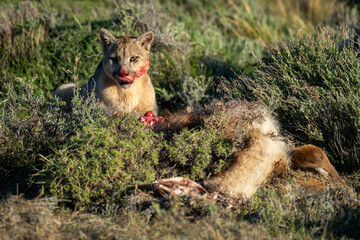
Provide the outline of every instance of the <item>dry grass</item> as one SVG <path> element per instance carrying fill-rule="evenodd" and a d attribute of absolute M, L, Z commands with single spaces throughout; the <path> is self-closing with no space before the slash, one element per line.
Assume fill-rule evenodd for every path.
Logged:
<path fill-rule="evenodd" d="M 2 52 L 9 52 L 15 54 L 19 50 L 23 48 L 35 47 L 39 45 L 48 35 L 50 28 L 50 20 L 44 14 L 39 12 L 38 8 L 31 2 L 23 2 L 18 5 L 10 7 L 4 8 L 0 13 L 0 49 L 2 49 Z"/>
<path fill-rule="evenodd" d="M 152 192 L 140 186 L 137 190 L 131 191 L 122 204 L 110 203 L 100 212 L 96 214 L 70 209 L 58 204 L 58 200 L 54 198 L 44 198 L 33 201 L 16 196 L 9 197 L 0 204 L 0 229 L 1 239 L 148 239 L 268 239 L 272 238 L 283 239 L 310 239 L 316 237 L 336 237 L 355 238 L 359 237 L 355 230 L 359 227 L 360 204 L 353 192 L 338 186 L 325 189 L 319 193 L 313 193 L 297 187 L 294 183 L 297 178 L 315 178 L 323 182 L 325 180 L 311 173 L 288 171 L 284 176 L 273 178 L 263 186 L 251 200 L 243 204 L 232 206 L 225 202 L 212 203 L 197 199 L 172 197 L 168 199 L 154 198 Z"/>
<path fill-rule="evenodd" d="M 0 211 L 0 235 L 3 240 L 18 239 L 59 239 L 60 235 L 59 228 L 62 224 L 54 217 L 54 213 L 49 208 L 46 203 L 37 202 L 35 203 L 31 201 L 25 200 L 16 196 L 13 196 L 1 204 Z"/>
<path fill-rule="evenodd" d="M 299 30 L 306 33 L 315 33 L 316 29 L 319 25 L 326 26 L 332 25 L 335 23 L 341 26 L 346 26 L 352 24 L 356 21 L 357 13 L 349 8 L 344 1 L 330 0 L 275 0 L 267 1 L 265 5 L 262 1 L 244 1 L 228 0 L 229 12 L 225 16 L 221 18 L 225 25 L 230 24 L 229 32 L 240 38 L 251 38 L 261 42 L 262 46 L 275 41 L 284 39 L 288 35 L 292 36 Z"/>

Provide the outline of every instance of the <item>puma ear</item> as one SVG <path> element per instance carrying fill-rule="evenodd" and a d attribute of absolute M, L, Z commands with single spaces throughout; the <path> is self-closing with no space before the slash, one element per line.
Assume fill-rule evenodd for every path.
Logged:
<path fill-rule="evenodd" d="M 150 32 L 143 33 L 142 35 L 138 36 L 137 41 L 139 41 L 142 47 L 143 45 L 146 50 L 150 50 L 151 44 L 154 38 L 154 35 L 152 31 L 148 31 Z"/>
<path fill-rule="evenodd" d="M 99 37 L 100 39 L 103 52 L 107 49 L 109 45 L 113 43 L 115 40 L 115 38 L 110 32 L 103 28 L 101 28 L 99 32 Z"/>

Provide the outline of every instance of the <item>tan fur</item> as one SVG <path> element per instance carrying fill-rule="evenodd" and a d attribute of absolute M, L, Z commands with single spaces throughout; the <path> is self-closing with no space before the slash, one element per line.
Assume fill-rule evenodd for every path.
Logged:
<path fill-rule="evenodd" d="M 305 145 L 300 147 L 295 148 L 292 159 L 294 164 L 298 167 L 304 170 L 313 170 L 326 177 L 329 175 L 334 181 L 344 183 L 343 181 L 331 163 L 323 150 L 313 145 Z"/>
<path fill-rule="evenodd" d="M 99 33 L 103 52 L 103 58 L 99 64 L 94 74 L 85 85 L 80 88 L 80 95 L 86 97 L 90 94 L 94 93 L 100 107 L 104 110 L 105 114 L 111 117 L 121 117 L 125 114 L 130 114 L 136 117 L 140 117 L 146 112 L 150 110 L 157 114 L 157 107 L 155 97 L 155 92 L 150 79 L 147 73 L 149 66 L 149 54 L 151 43 L 153 39 L 153 32 L 148 32 L 136 37 L 123 36 L 121 37 L 115 37 L 105 29 L 101 29 Z M 75 85 L 67 84 L 63 84 L 56 90 L 54 95 L 59 97 L 69 105 L 74 94 Z M 130 83 L 124 82 L 124 78 L 129 79 Z"/>
<path fill-rule="evenodd" d="M 320 192 L 324 190 L 326 186 L 325 184 L 315 179 L 311 178 L 309 179 L 300 179 L 296 180 L 296 184 L 303 190 L 308 193 L 316 193 Z"/>
<path fill-rule="evenodd" d="M 71 101 L 72 97 L 73 98 L 75 90 L 76 90 L 76 85 L 73 83 L 67 83 L 69 84 L 64 84 L 58 87 L 55 92 L 54 95 L 54 96 L 58 96 L 61 99 L 66 102 L 67 105 L 70 105 Z"/>
<path fill-rule="evenodd" d="M 279 128 L 276 121 L 267 110 L 266 108 L 260 105 L 256 105 L 242 102 L 241 108 L 231 103 L 230 107 L 226 109 L 224 117 L 230 120 L 227 124 L 226 134 L 233 142 L 237 142 L 237 146 L 241 146 L 242 150 L 236 154 L 234 159 L 224 171 L 204 181 L 204 186 L 212 192 L 218 192 L 226 196 L 239 199 L 249 199 L 274 170 L 277 164 L 288 165 L 288 157 L 287 155 L 288 147 L 286 143 L 279 133 Z M 245 141 L 245 145 L 240 143 Z"/>
<path fill-rule="evenodd" d="M 233 162 L 222 172 L 204 181 L 204 186 L 211 192 L 216 192 L 232 198 L 246 199 L 250 198 L 267 178 L 274 170 L 275 166 L 281 164 L 285 169 L 288 164 L 287 149 L 287 145 L 279 133 L 279 128 L 277 122 L 263 105 L 256 103 L 251 103 L 244 101 L 234 100 L 226 103 L 217 101 L 202 108 L 198 108 L 191 111 L 188 110 L 168 116 L 168 122 L 166 126 L 158 126 L 158 130 L 167 131 L 177 131 L 185 127 L 191 128 L 201 126 L 206 127 L 216 128 L 221 136 L 228 139 L 233 142 L 234 151 L 242 150 L 236 154 Z"/>
<path fill-rule="evenodd" d="M 253 196 L 257 190 L 261 185 L 273 171 L 277 162 L 282 161 L 280 160 L 286 158 L 286 145 L 283 141 L 275 140 L 267 136 L 259 136 L 251 145 L 237 154 L 234 161 L 228 166 L 228 168 L 219 174 L 209 179 L 204 182 L 205 187 L 211 192 L 220 192 L 220 193 L 233 198 L 238 198 L 246 200 Z"/>
<path fill-rule="evenodd" d="M 189 128 L 200 127 L 200 126 L 216 128 L 221 135 L 225 138 L 228 139 L 238 146 L 243 147 L 251 137 L 255 129 L 260 134 L 278 135 L 279 131 L 278 124 L 266 108 L 262 105 L 254 102 L 250 103 L 245 101 L 233 100 L 226 103 L 219 101 L 215 101 L 203 107 L 200 107 L 192 110 L 188 109 L 177 113 L 167 115 L 166 118 L 168 120 L 166 124 L 155 126 L 155 131 L 178 131 L 184 128 Z"/>
<path fill-rule="evenodd" d="M 246 200 L 252 197 L 263 182 L 264 183 L 271 174 L 284 172 L 289 167 L 290 154 L 292 147 L 280 133 L 279 127 L 277 122 L 266 108 L 260 104 L 256 103 L 250 103 L 238 100 L 234 100 L 227 103 L 219 102 L 214 102 L 202 108 L 184 111 L 174 114 L 168 116 L 168 122 L 159 126 L 155 126 L 158 131 L 178 131 L 185 127 L 192 128 L 201 126 L 205 128 L 209 127 L 218 129 L 219 134 L 232 141 L 236 153 L 233 161 L 229 164 L 225 170 L 205 180 L 204 183 L 205 188 L 211 193 L 217 193 L 221 195 L 235 199 L 241 199 Z M 330 163 L 325 153 L 319 148 L 312 145 L 305 145 L 294 150 L 292 156 L 294 164 L 306 170 L 315 170 L 321 174 L 328 173 L 337 182 L 344 183 L 334 168 Z M 320 191 L 325 187 L 322 183 L 315 181 L 298 180 L 298 185 L 302 188 L 314 191 Z M 173 178 L 168 181 L 174 183 Z"/>

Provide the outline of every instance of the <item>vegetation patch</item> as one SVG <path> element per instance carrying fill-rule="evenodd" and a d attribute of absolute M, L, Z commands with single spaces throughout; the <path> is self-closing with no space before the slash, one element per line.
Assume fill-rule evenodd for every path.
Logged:
<path fill-rule="evenodd" d="M 359 168 L 360 162 L 358 155 L 360 143 L 360 112 L 359 105 L 360 97 L 359 86 L 360 86 L 358 53 L 351 50 L 347 50 L 339 53 L 330 34 L 325 31 L 314 37 L 310 36 L 301 38 L 287 43 L 282 42 L 269 47 L 263 59 L 254 69 L 253 73 L 249 75 L 239 75 L 235 81 L 223 81 L 222 92 L 232 98 L 244 98 L 250 100 L 260 100 L 264 102 L 271 108 L 282 123 L 282 127 L 290 133 L 301 143 L 312 143 L 327 150 L 331 160 L 337 167 L 350 172 Z"/>
<path fill-rule="evenodd" d="M 279 0 L 151 1 L 31 1 L 14 1 L 0 0 L 0 162 L 0 237 L 6 239 L 150 239 L 188 238 L 193 239 L 260 239 L 359 238 L 360 207 L 357 198 L 359 194 L 360 165 L 358 155 L 360 149 L 359 68 L 358 53 L 348 49 L 339 53 L 335 44 L 353 35 L 352 27 L 358 19 L 357 1 L 315 0 Z M 211 126 L 183 130 L 173 134 L 155 133 L 135 119 L 107 119 L 96 105 L 96 99 L 74 96 L 71 109 L 64 108 L 64 103 L 52 97 L 56 87 L 63 83 L 73 82 L 83 85 L 94 72 L 102 56 L 98 32 L 102 26 L 116 35 L 135 35 L 152 30 L 155 35 L 151 51 L 149 73 L 154 86 L 161 115 L 166 112 L 205 104 L 214 99 L 225 100 L 234 98 L 265 103 L 281 122 L 283 133 L 299 144 L 312 143 L 325 149 L 330 159 L 352 190 L 340 188 L 327 189 L 317 194 L 310 194 L 295 187 L 296 176 L 286 174 L 281 176 L 282 187 L 267 183 L 248 202 L 233 206 L 226 202 L 211 203 L 201 200 L 173 197 L 163 200 L 152 191 L 151 184 L 155 179 L 183 176 L 199 182 L 222 170 L 233 158 L 231 144 L 220 136 L 221 127 Z M 41 186 L 45 186 L 45 195 L 37 200 Z"/>

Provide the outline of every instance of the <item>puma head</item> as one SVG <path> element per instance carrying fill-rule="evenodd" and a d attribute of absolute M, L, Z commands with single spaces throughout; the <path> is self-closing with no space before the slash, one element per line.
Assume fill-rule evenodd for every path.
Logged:
<path fill-rule="evenodd" d="M 117 82 L 119 86 L 125 89 L 130 88 L 137 79 L 146 74 L 150 66 L 149 54 L 152 41 L 153 41 L 154 36 L 153 32 L 147 32 L 135 37 L 128 36 L 114 37 L 110 32 L 103 28 L 99 32 L 99 36 L 101 43 L 103 54 L 103 68 L 107 76 Z"/>

